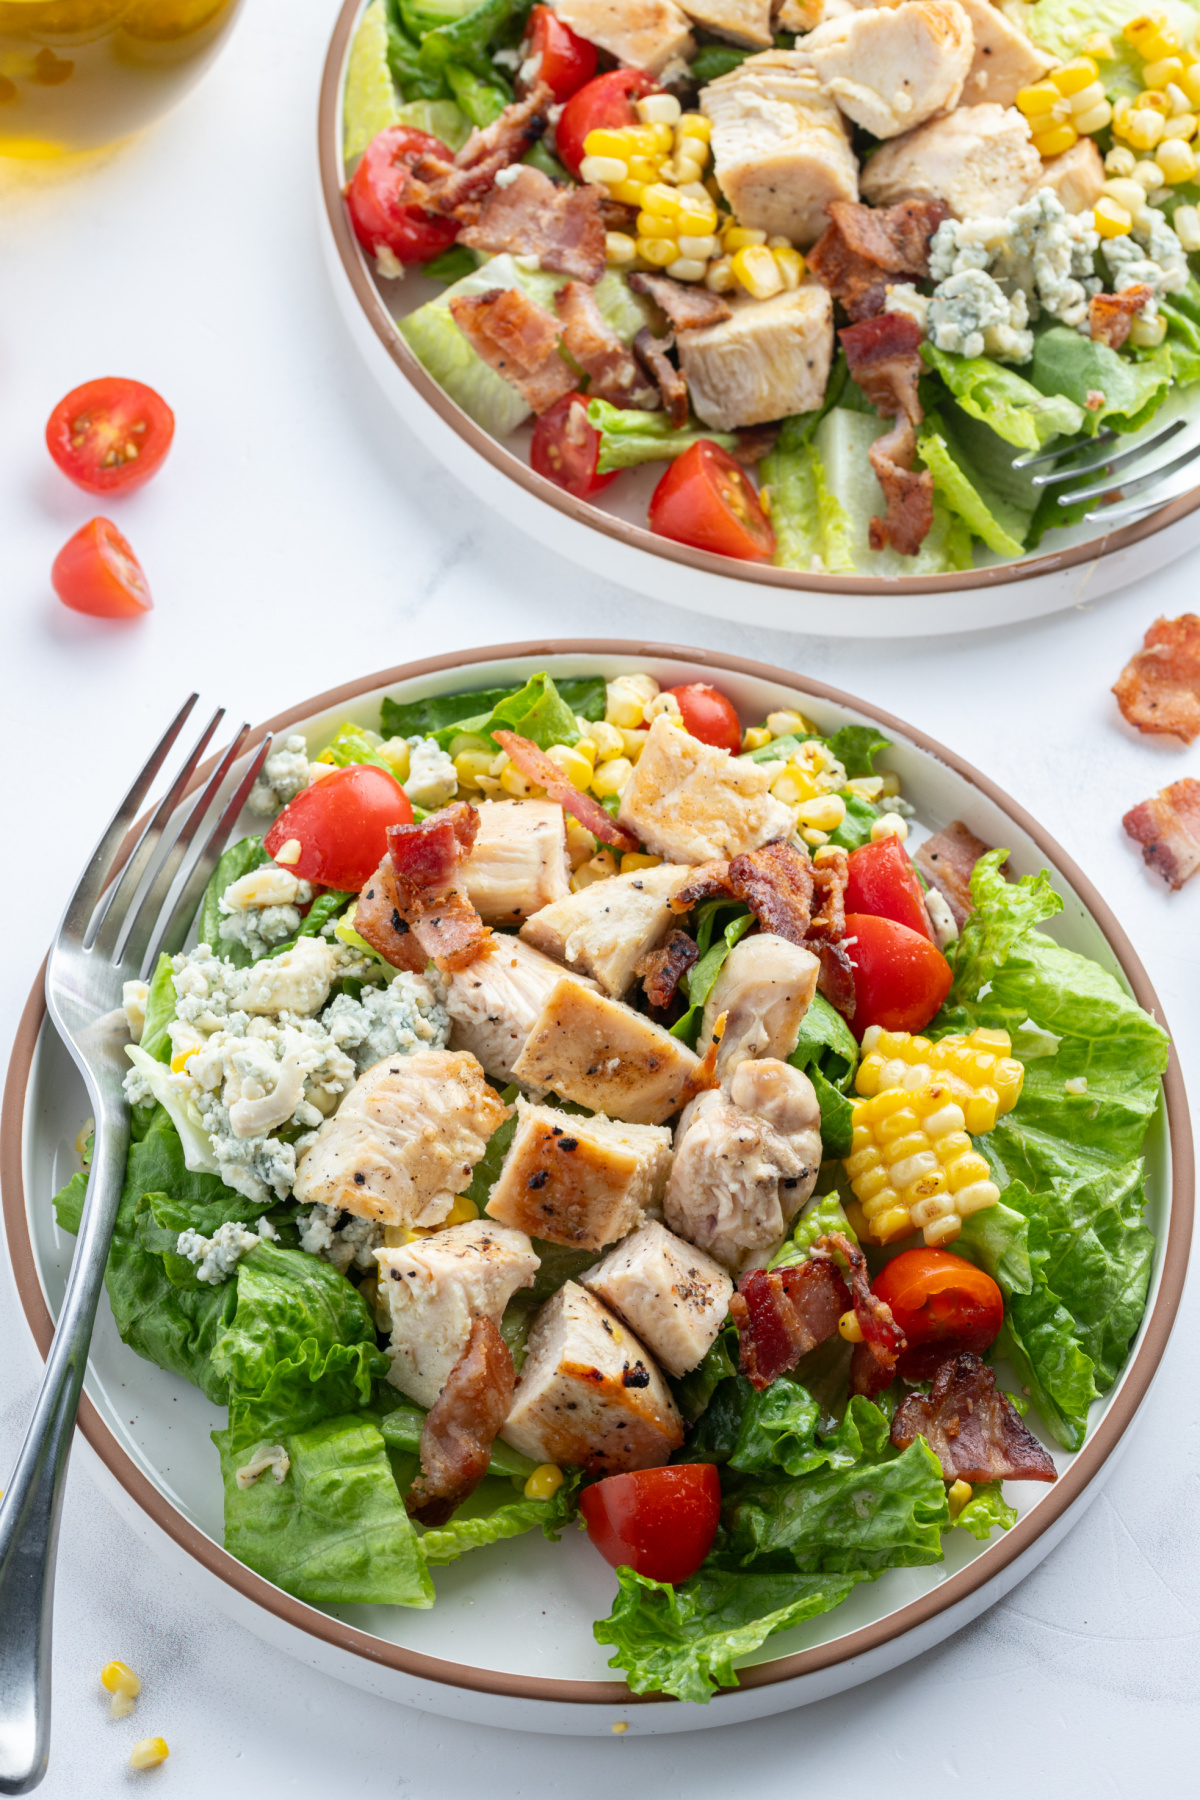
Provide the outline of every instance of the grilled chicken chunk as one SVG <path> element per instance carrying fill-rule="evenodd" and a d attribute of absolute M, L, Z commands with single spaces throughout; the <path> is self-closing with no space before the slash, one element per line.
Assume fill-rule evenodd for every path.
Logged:
<path fill-rule="evenodd" d="M 390 1309 L 391 1327 L 389 1382 L 422 1406 L 431 1408 L 466 1347 L 474 1319 L 485 1316 L 497 1325 L 513 1293 L 532 1284 L 540 1263 L 525 1233 L 502 1224 L 472 1221 L 417 1239 L 402 1247 L 377 1250 L 380 1301 Z"/>
<path fill-rule="evenodd" d="M 510 1113 L 484 1080 L 482 1068 L 472 1055 L 427 1049 L 377 1063 L 360 1077 L 334 1116 L 322 1125 L 314 1142 L 300 1157 L 294 1187 L 295 1200 L 344 1210 L 386 1226 L 431 1226 L 445 1218 L 456 1197 L 470 1185 L 473 1169 L 494 1132 Z"/>
<path fill-rule="evenodd" d="M 485 923 L 495 925 L 516 924 L 569 892 L 569 866 L 566 853 L 565 819 L 561 806 L 546 800 L 514 800 L 502 802 L 482 801 L 477 806 L 479 825 L 474 845 L 462 871 L 467 896 Z"/>
<path fill-rule="evenodd" d="M 989 102 L 1005 106 L 1013 105 L 1018 90 L 1043 78 L 1056 60 L 1036 47 L 1020 28 L 989 0 L 957 0 L 970 19 L 975 53 L 958 103 L 967 106 Z M 1095 149 L 1091 139 L 1080 139 L 1084 143 Z"/>
<path fill-rule="evenodd" d="M 735 44 L 753 49 L 768 49 L 773 43 L 771 24 L 771 0 L 681 0 L 683 10 L 694 24 Z"/>
<path fill-rule="evenodd" d="M 907 199 L 941 199 L 957 219 L 1005 216 L 1041 178 L 1042 162 L 1032 143 L 1028 123 L 1016 109 L 991 103 L 960 107 L 946 118 L 930 121 L 908 134 L 889 142 L 872 156 L 863 173 L 862 193 L 875 206 L 888 206 Z"/>
<path fill-rule="evenodd" d="M 847 128 L 835 102 L 822 92 L 819 79 L 794 52 L 771 50 L 747 59 L 740 67 L 701 90 L 700 108 L 712 123 L 712 148 L 716 177 L 741 225 L 784 236 L 802 248 L 811 245 L 827 226 L 826 206 L 831 200 L 858 200 L 857 163 L 849 144 Z"/>
<path fill-rule="evenodd" d="M 638 1339 L 591 1294 L 570 1280 L 540 1310 L 534 1320 L 513 1407 L 500 1436 L 514 1448 L 540 1462 L 581 1465 L 594 1473 L 608 1474 L 663 1465 L 683 1440 L 682 1421 L 662 1374 Z"/>
<path fill-rule="evenodd" d="M 646 744 L 622 795 L 619 819 L 654 853 L 676 863 L 696 864 L 735 856 L 775 839 L 791 837 L 794 821 L 790 809 L 768 792 L 773 775 L 769 766 L 733 758 L 727 751 L 702 743 L 660 716 L 651 725 Z"/>
<path fill-rule="evenodd" d="M 790 1222 L 815 1186 L 821 1158 L 820 1111 L 809 1077 L 776 1059 L 741 1062 L 725 1089 L 702 1092 L 686 1107 L 676 1130 L 676 1153 L 664 1200 L 664 1216 L 670 1229 L 703 1249 L 731 1271 L 762 1262 L 780 1245 Z"/>
<path fill-rule="evenodd" d="M 1101 195 L 1106 177 L 1102 158 L 1094 140 L 1088 137 L 1080 137 L 1072 148 L 1043 162 L 1040 174 L 1031 184 L 1027 199 L 1044 187 L 1054 193 L 1068 213 L 1077 214 L 1092 208 Z"/>
<path fill-rule="evenodd" d="M 498 935 L 492 941 L 491 952 L 445 978 L 446 1004 L 451 1021 L 451 1047 L 474 1054 L 488 1075 L 503 1082 L 510 1081 L 531 1027 L 564 971 L 560 965 L 517 937 Z M 581 985 L 591 987 L 593 983 L 580 976 Z"/>
<path fill-rule="evenodd" d="M 604 997 L 572 976 L 564 976 L 552 991 L 531 1030 L 513 1073 L 522 1084 L 556 1094 L 611 1118 L 638 1124 L 662 1124 L 685 1103 L 690 1075 L 699 1067 L 695 1054 L 671 1034 L 621 1002 Z"/>
<path fill-rule="evenodd" d="M 767 1058 L 785 1061 L 796 1048 L 801 1023 L 813 1000 L 820 966 L 815 954 L 769 931 L 748 936 L 732 949 L 705 1004 L 698 1053 L 703 1057 L 711 1042 L 716 1021 L 725 1013 L 726 1020 L 717 1055 L 716 1070 L 719 1080 L 726 1085 L 739 1063 Z"/>
<path fill-rule="evenodd" d="M 694 48 L 686 16 L 672 0 L 553 0 L 554 11 L 572 30 L 615 57 L 620 62 L 653 75 L 659 74 L 667 64 L 679 58 L 688 59 Z"/>
<path fill-rule="evenodd" d="M 957 105 L 973 57 L 974 43 L 970 20 L 957 0 L 910 0 L 905 6 L 868 8 L 840 20 L 822 23 L 802 41 L 796 52 L 816 74 L 823 89 L 850 119 L 882 139 L 892 138 Z"/>
<path fill-rule="evenodd" d="M 728 1311 L 733 1284 L 726 1272 L 700 1249 L 680 1239 L 658 1222 L 649 1219 L 580 1278 L 581 1284 L 598 1297 L 634 1330 L 670 1375 L 680 1377 L 699 1364 L 714 1341 Z"/>
<path fill-rule="evenodd" d="M 584 1117 L 518 1100 L 518 1125 L 486 1208 L 489 1216 L 541 1239 L 596 1250 L 623 1237 L 639 1223 L 645 1208 L 661 1200 L 671 1161 L 671 1132 L 665 1127 L 623 1123 L 600 1116 Z"/>
<path fill-rule="evenodd" d="M 688 869 L 667 863 L 594 883 L 543 908 L 521 928 L 521 940 L 596 979 L 604 993 L 619 999 L 634 981 L 636 963 L 659 943 L 676 921 L 669 902 L 688 879 Z"/>
<path fill-rule="evenodd" d="M 730 319 L 702 330 L 684 332 L 677 338 L 681 362 L 697 416 L 716 429 L 730 430 L 820 408 L 824 395 L 833 353 L 833 306 L 826 288 L 812 282 L 762 301 L 747 298 L 737 304 Z"/>

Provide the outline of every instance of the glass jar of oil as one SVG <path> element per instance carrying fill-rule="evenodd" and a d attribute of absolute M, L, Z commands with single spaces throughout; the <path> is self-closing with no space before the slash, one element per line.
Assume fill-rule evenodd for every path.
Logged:
<path fill-rule="evenodd" d="M 51 157 L 94 149 L 134 133 L 168 110 L 201 75 L 230 25 L 241 0 L 0 0 L 0 156 Z"/>

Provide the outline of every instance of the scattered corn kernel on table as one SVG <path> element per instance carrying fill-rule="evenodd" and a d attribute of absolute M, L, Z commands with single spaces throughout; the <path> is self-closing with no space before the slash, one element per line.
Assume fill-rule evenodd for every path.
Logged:
<path fill-rule="evenodd" d="M 1177 1030 L 1186 1075 L 1200 1085 L 1200 1033 L 1194 1005 L 1200 885 L 1170 896 L 1120 833 L 1123 811 L 1196 767 L 1200 754 L 1128 731 L 1108 691 L 1153 617 L 1194 607 L 1198 564 L 1185 562 L 1097 607 L 990 637 L 856 645 L 755 631 L 653 605 L 561 563 L 473 505 L 383 406 L 343 334 L 320 263 L 314 216 L 313 113 L 330 7 L 258 0 L 208 82 L 152 136 L 76 167 L 0 165 L 6 251 L 0 266 L 0 532 L 5 548 L 6 602 L 2 617 L 9 863 L 4 889 L 3 1029 L 8 1039 L 82 855 L 161 722 L 190 687 L 252 720 L 365 669 L 472 644 L 575 632 L 704 644 L 809 672 L 903 714 L 987 770 L 1056 835 L 1120 913 Z M 128 1796 L 141 1782 L 181 1799 L 339 1793 L 435 1800 L 548 1791 L 593 1800 L 618 1788 L 773 1799 L 854 1785 L 910 1800 L 1021 1759 L 1046 1793 L 1122 1795 L 1193 1784 L 1199 1552 L 1193 1519 L 1198 1465 L 1191 1358 L 1200 1340 L 1194 1290 L 1121 1467 L 1079 1527 L 1022 1586 L 957 1638 L 878 1682 L 768 1722 L 668 1739 L 539 1740 L 411 1713 L 317 1677 L 208 1608 L 150 1558 L 75 1462 L 67 1494 L 57 1595 L 54 1744 L 46 1800 Z M 52 598 L 47 574 L 57 548 L 96 508 L 52 469 L 41 440 L 50 407 L 76 383 L 111 371 L 153 383 L 176 409 L 177 443 L 158 481 L 110 510 L 141 556 L 158 606 L 147 620 L 117 627 L 66 613 Z M 0 1471 L 10 1468 L 40 1369 L 6 1271 L 0 1272 Z M 921 1127 L 933 1141 L 964 1110 L 957 1097 Z M 920 1052 L 882 1043 L 883 1057 Z"/>

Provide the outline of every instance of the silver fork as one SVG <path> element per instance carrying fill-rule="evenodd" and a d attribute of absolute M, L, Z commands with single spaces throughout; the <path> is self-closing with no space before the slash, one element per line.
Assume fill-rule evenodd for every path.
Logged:
<path fill-rule="evenodd" d="M 143 802 L 199 697 L 192 693 L 158 743 L 92 854 L 60 924 L 46 967 L 47 1010 L 84 1079 L 96 1123 L 87 1195 L 64 1301 L 32 1416 L 12 1478 L 0 1504 L 0 1794 L 24 1794 L 39 1784 L 47 1767 L 51 1702 L 51 1635 L 55 1556 L 66 1470 L 96 1310 L 123 1183 L 130 1121 L 123 1093 L 125 1022 L 121 999 L 125 981 L 148 978 L 160 952 L 181 950 L 199 900 L 271 746 L 269 736 L 260 744 L 206 834 L 201 830 L 238 757 L 250 726 L 241 727 L 196 798 L 177 820 L 184 794 L 224 713 L 214 713 L 117 873 L 117 856 Z"/>
<path fill-rule="evenodd" d="M 1079 453 L 1117 441 L 1119 434 L 1106 428 L 1084 442 L 1013 459 L 1013 468 L 1022 471 L 1053 464 L 1052 468 L 1031 478 L 1031 486 L 1040 490 L 1094 475 L 1103 475 L 1105 479 L 1058 496 L 1058 505 L 1064 508 L 1099 498 L 1102 504 L 1084 514 L 1085 522 L 1115 525 L 1131 521 L 1161 507 L 1194 485 L 1194 472 L 1189 469 L 1200 451 L 1200 443 L 1194 442 L 1172 460 L 1117 483 L 1112 479 L 1153 451 L 1164 449 L 1189 424 L 1188 418 L 1177 418 L 1146 438 L 1128 445 L 1124 450 L 1079 462 L 1073 460 Z M 1190 472 L 1179 481 L 1169 480 L 1185 470 Z"/>

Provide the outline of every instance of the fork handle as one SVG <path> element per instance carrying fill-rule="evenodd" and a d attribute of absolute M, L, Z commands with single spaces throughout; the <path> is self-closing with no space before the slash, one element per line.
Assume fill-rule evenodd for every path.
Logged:
<path fill-rule="evenodd" d="M 55 1558 L 67 1466 L 95 1315 L 121 1192 L 129 1140 L 128 1119 L 122 1106 L 105 1119 L 97 1106 L 93 1156 L 81 1226 L 62 1307 L 30 1423 L 11 1480 L 0 1502 L 0 1795 L 26 1794 L 40 1783 L 47 1768 L 51 1703 L 51 1646 Z"/>

